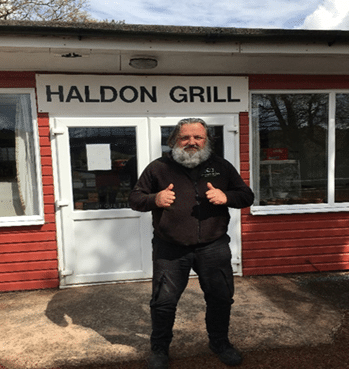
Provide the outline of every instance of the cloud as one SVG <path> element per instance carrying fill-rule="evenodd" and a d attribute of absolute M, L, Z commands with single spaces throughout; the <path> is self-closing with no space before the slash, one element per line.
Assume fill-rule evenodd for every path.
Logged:
<path fill-rule="evenodd" d="M 336 29 L 341 30 L 345 30 L 349 29 L 349 0 L 326 0 L 321 4 L 319 5 L 315 11 L 311 14 L 307 16 L 304 22 L 299 28 L 306 29 L 311 29 L 332 30 Z"/>
<path fill-rule="evenodd" d="M 92 16 L 102 19 L 115 20 L 124 20 L 127 24 L 171 25 L 186 26 L 260 28 L 293 28 L 303 22 L 306 16 L 314 11 L 321 0 L 267 0 L 263 1 L 257 0 L 217 0 L 213 2 L 209 0 L 137 0 L 121 1 L 117 2 L 109 0 L 90 0 Z"/>

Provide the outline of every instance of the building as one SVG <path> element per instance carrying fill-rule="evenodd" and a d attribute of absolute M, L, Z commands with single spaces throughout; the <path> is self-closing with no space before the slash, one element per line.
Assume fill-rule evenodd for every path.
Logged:
<path fill-rule="evenodd" d="M 183 117 L 201 117 L 211 125 L 216 137 L 216 151 L 231 161 L 254 190 L 257 199 L 251 209 L 231 210 L 231 234 L 234 272 L 238 275 L 253 275 L 344 270 L 349 270 L 349 165 L 346 150 L 349 139 L 349 31 L 274 30 L 96 24 L 68 24 L 1 21 L 0 30 L 0 291 L 76 286 L 87 284 L 151 278 L 151 214 L 140 214 L 128 208 L 128 194 L 137 176 L 147 164 L 167 150 L 166 139 L 172 126 Z"/>

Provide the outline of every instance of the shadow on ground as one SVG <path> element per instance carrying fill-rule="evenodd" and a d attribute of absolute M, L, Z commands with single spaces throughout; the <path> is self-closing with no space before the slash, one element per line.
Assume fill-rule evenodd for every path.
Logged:
<path fill-rule="evenodd" d="M 138 285 L 113 285 L 96 286 L 68 289 L 57 292 L 49 302 L 46 309 L 45 314 L 50 321 L 61 327 L 66 327 L 70 324 L 78 325 L 93 330 L 103 337 L 112 344 L 132 345 L 143 344 L 144 340 L 148 340 L 151 324 L 149 314 L 149 308 L 147 303 L 150 295 L 149 287 L 146 283 L 141 290 Z"/>

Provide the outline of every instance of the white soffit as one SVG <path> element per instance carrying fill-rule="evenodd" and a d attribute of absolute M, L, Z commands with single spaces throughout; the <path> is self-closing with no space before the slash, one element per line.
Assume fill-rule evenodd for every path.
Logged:
<path fill-rule="evenodd" d="M 36 52 L 39 50 L 50 49 L 52 53 L 56 49 L 64 52 L 65 49 L 93 50 L 114 51 L 129 51 L 136 50 L 140 52 L 155 52 L 159 51 L 174 52 L 188 52 L 228 54 L 234 53 L 243 54 L 322 54 L 330 55 L 333 54 L 340 54 L 345 55 L 349 54 L 349 44 L 345 43 L 335 43 L 331 44 L 317 41 L 311 42 L 287 42 L 283 41 L 277 42 L 255 42 L 251 41 L 239 42 L 234 42 L 220 41 L 209 43 L 190 40 L 185 41 L 181 40 L 153 40 L 149 39 L 137 40 L 130 38 L 117 39 L 103 38 L 94 38 L 62 37 L 22 36 L 6 36 L 0 36 L 0 47 L 2 52 L 14 52 L 15 49 L 20 49 L 27 52 Z"/>
<path fill-rule="evenodd" d="M 299 43 L 291 41 L 287 42 L 261 42 L 247 41 L 240 43 L 234 42 L 220 41 L 209 43 L 190 40 L 153 40 L 149 39 L 137 40 L 130 38 L 117 39 L 105 38 L 85 38 L 80 39 L 76 36 L 8 36 L 2 35 L 0 39 L 0 70 L 6 71 L 32 71 L 98 73 L 153 74 L 207 74 L 211 75 L 228 74 L 269 73 L 310 74 L 349 74 L 347 63 L 347 56 L 349 52 L 349 45 L 343 43 L 311 42 L 300 41 Z M 131 57 L 144 56 L 153 57 L 158 60 L 158 67 L 147 71 L 134 69 L 128 65 Z"/>
<path fill-rule="evenodd" d="M 189 41 L 186 42 L 170 40 L 162 41 L 146 40 L 124 39 L 84 38 L 80 40 L 76 37 L 36 37 L 0 36 L 0 48 L 8 50 L 13 48 L 22 49 L 46 49 L 48 48 L 52 50 L 56 49 L 78 49 L 130 51 L 137 50 L 146 52 L 153 51 L 199 52 L 202 53 L 208 52 L 219 53 L 240 53 L 240 44 L 232 42 L 216 43 L 208 43 Z"/>
<path fill-rule="evenodd" d="M 285 54 L 287 55 L 292 54 L 297 55 L 301 54 L 326 55 L 340 54 L 345 55 L 349 54 L 349 44 L 337 44 L 315 43 L 317 42 L 311 43 L 247 43 L 249 42 L 240 44 L 240 54 Z"/>

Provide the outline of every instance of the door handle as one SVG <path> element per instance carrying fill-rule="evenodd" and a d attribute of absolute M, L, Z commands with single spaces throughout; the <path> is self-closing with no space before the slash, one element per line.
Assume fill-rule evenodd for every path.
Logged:
<path fill-rule="evenodd" d="M 62 199 L 62 200 L 57 201 L 56 204 L 57 207 L 64 207 L 69 205 L 69 201 L 67 200 Z"/>
<path fill-rule="evenodd" d="M 237 124 L 235 124 L 230 127 L 228 127 L 228 132 L 237 132 L 235 133 L 239 132 L 239 125 Z"/>
<path fill-rule="evenodd" d="M 54 135 L 61 135 L 65 133 L 65 128 L 63 127 L 56 127 L 51 129 L 51 134 Z"/>

